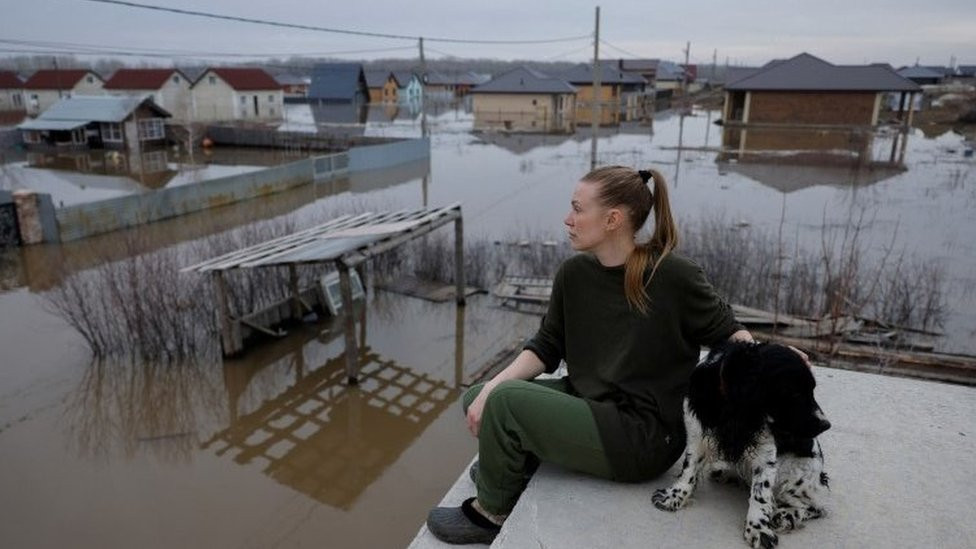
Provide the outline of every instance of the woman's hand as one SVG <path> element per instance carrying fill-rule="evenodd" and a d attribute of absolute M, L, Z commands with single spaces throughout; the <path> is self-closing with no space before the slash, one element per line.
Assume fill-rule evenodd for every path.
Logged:
<path fill-rule="evenodd" d="M 810 363 L 808 355 L 799 349 L 791 345 L 787 345 L 787 347 L 799 355 L 807 366 L 811 368 L 811 363 Z"/>
<path fill-rule="evenodd" d="M 472 435 L 477 438 L 479 433 L 483 410 L 489 394 L 494 387 L 493 382 L 487 382 L 478 395 L 469 406 L 467 411 L 466 420 L 468 428 Z"/>

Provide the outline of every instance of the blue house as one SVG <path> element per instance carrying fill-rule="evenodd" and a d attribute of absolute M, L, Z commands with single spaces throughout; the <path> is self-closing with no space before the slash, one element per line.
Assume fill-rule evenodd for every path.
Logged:
<path fill-rule="evenodd" d="M 308 95 L 309 103 L 356 104 L 367 104 L 369 99 L 369 93 L 365 76 L 362 65 L 358 63 L 322 63 L 315 66 L 312 73 L 312 80 Z"/>
<path fill-rule="evenodd" d="M 399 87 L 398 97 L 399 103 L 418 103 L 421 101 L 423 92 L 423 84 L 420 78 L 417 74 L 410 71 L 392 71 Z"/>

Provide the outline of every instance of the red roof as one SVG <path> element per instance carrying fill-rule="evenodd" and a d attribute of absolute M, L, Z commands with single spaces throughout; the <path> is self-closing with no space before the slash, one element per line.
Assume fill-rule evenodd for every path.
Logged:
<path fill-rule="evenodd" d="M 0 89 L 18 89 L 23 88 L 23 83 L 17 75 L 17 74 L 11 71 L 0 71 Z"/>
<path fill-rule="evenodd" d="M 236 90 L 275 90 L 282 89 L 282 86 L 272 77 L 262 69 L 254 68 L 212 68 L 204 72 L 204 75 L 211 71 L 215 73 L 229 85 Z"/>
<path fill-rule="evenodd" d="M 155 90 L 161 88 L 174 73 L 178 74 L 185 79 L 184 75 L 175 69 L 127 69 L 123 68 L 116 71 L 110 79 L 105 83 L 104 88 L 109 89 L 124 89 Z"/>
<path fill-rule="evenodd" d="M 24 89 L 67 89 L 72 88 L 83 78 L 92 71 L 81 69 L 63 69 L 59 70 L 49 69 L 43 69 L 34 73 L 23 85 Z"/>

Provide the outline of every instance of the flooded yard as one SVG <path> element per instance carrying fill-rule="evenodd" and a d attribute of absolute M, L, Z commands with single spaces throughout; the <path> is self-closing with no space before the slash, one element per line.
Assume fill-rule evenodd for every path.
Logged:
<path fill-rule="evenodd" d="M 524 239 L 564 241 L 562 222 L 574 184 L 591 167 L 592 133 L 588 127 L 568 135 L 472 134 L 473 117 L 463 109 L 439 107 L 428 115 L 432 146 L 430 163 L 368 173 L 69 244 L 0 251 L 0 546 L 271 547 L 394 547 L 406 545 L 426 516 L 477 450 L 461 419 L 458 383 L 535 330 L 539 318 L 499 308 L 490 295 L 473 296 L 464 309 L 383 291 L 370 291 L 360 317 L 363 380 L 358 388 L 342 384 L 344 357 L 340 322 L 325 321 L 298 326 L 287 338 L 258 345 L 240 359 L 223 361 L 211 352 L 200 352 L 198 360 L 92 359 L 82 339 L 43 299 L 71 278 L 138 254 L 191 249 L 208 239 L 253 233 L 261 223 L 297 228 L 324 222 L 327 216 L 349 210 L 384 210 L 463 203 L 465 242 L 496 246 Z M 704 225 L 719 226 L 720 233 L 751 235 L 778 248 L 773 255 L 783 268 L 844 238 L 855 225 L 865 265 L 932 265 L 944 272 L 945 315 L 940 350 L 976 353 L 976 162 L 963 156 L 963 137 L 949 133 L 928 138 L 917 130 L 908 137 L 903 168 L 875 167 L 855 171 L 849 166 L 719 159 L 723 136 L 714 111 L 694 110 L 688 116 L 665 110 L 650 124 L 632 124 L 597 131 L 597 163 L 659 168 L 669 179 L 672 203 L 690 244 L 701 247 Z M 420 135 L 419 113 L 367 112 L 364 134 L 385 137 Z M 294 106 L 288 117 L 289 129 L 300 131 L 319 122 L 307 106 Z M 51 175 L 50 184 L 70 191 L 67 200 L 82 200 L 89 187 Z M 892 143 L 883 135 L 870 142 L 871 158 L 886 158 Z M 203 169 L 245 169 L 266 164 L 236 158 L 232 167 L 213 162 Z M 9 168 L 31 174 L 30 160 Z M 92 192 L 133 192 L 92 185 Z M 163 164 L 178 172 L 171 158 Z"/>

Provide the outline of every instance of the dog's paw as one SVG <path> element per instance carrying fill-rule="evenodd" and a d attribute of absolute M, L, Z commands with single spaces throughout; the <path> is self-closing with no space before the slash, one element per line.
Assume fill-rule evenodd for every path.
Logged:
<path fill-rule="evenodd" d="M 797 511 L 792 509 L 782 509 L 773 514 L 771 521 L 772 528 L 777 532 L 783 533 L 791 531 L 800 527 L 802 519 Z"/>
<path fill-rule="evenodd" d="M 690 492 L 683 488 L 673 487 L 659 489 L 655 491 L 652 497 L 653 504 L 659 509 L 667 511 L 675 511 L 685 506 L 689 500 Z"/>
<path fill-rule="evenodd" d="M 768 524 L 763 524 L 750 521 L 746 525 L 744 535 L 746 541 L 753 549 L 771 549 L 777 546 L 779 540 L 777 534 L 772 530 Z"/>

